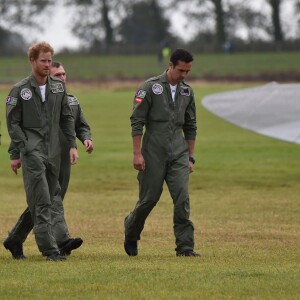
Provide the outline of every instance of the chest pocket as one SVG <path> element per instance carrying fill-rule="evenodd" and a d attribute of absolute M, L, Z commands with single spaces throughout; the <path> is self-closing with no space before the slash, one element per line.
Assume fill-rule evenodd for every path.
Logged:
<path fill-rule="evenodd" d="M 22 98 L 23 112 L 22 118 L 23 122 L 23 126 L 26 128 L 39 128 L 42 126 L 42 122 L 40 109 L 39 107 L 33 98 L 29 99 L 31 100 L 23 100 Z"/>
<path fill-rule="evenodd" d="M 169 106 L 168 99 L 168 98 L 166 94 L 162 94 L 158 95 L 152 95 L 151 109 L 149 115 L 151 120 L 157 121 L 160 122 L 168 121 L 169 120 L 171 111 Z"/>

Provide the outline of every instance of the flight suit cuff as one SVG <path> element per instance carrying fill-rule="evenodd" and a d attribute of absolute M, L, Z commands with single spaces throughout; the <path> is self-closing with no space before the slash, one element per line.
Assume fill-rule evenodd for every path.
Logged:
<path fill-rule="evenodd" d="M 192 134 L 185 134 L 185 139 L 188 140 L 195 140 L 196 139 L 196 135 Z"/>
<path fill-rule="evenodd" d="M 80 139 L 83 144 L 85 140 L 91 140 L 92 142 L 92 140 L 91 136 L 85 136 Z"/>
<path fill-rule="evenodd" d="M 77 150 L 77 145 L 75 141 L 74 142 L 70 142 L 69 144 L 70 148 L 76 148 Z"/>
<path fill-rule="evenodd" d="M 20 154 L 18 153 L 13 153 L 15 154 L 10 154 L 10 160 L 15 160 L 20 159 Z"/>
<path fill-rule="evenodd" d="M 143 131 L 139 131 L 135 130 L 135 132 L 133 129 L 132 133 L 132 137 L 140 135 L 143 135 Z"/>

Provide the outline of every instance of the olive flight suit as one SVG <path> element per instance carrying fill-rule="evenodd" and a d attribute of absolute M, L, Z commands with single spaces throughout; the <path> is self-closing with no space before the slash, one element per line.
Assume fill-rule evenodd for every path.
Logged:
<path fill-rule="evenodd" d="M 70 239 L 70 235 L 68 229 L 64 216 L 63 200 L 67 190 L 70 178 L 71 168 L 68 142 L 61 130 L 60 129 L 59 136 L 61 147 L 61 160 L 58 183 L 59 183 L 56 190 L 52 205 L 52 228 L 54 236 L 59 247 L 64 244 Z M 75 130 L 77 138 L 83 143 L 87 139 L 91 140 L 91 134 L 90 127 L 86 121 L 81 108 L 79 102 L 75 96 L 68 94 L 68 100 L 75 122 Z M 15 242 L 24 243 L 28 235 L 33 228 L 33 223 L 29 208 L 27 207 L 9 234 L 9 238 Z"/>
<path fill-rule="evenodd" d="M 189 150 L 187 140 L 195 140 L 196 134 L 196 111 L 193 91 L 192 88 L 183 82 L 178 83 L 176 88 L 175 101 L 172 100 L 171 92 L 168 80 L 165 71 L 162 75 L 150 79 L 145 82 L 137 92 L 134 99 L 134 108 L 131 116 L 132 136 L 141 135 L 143 135 L 142 145 L 141 151 L 145 161 L 145 170 L 138 173 L 139 189 L 139 198 L 134 209 L 125 219 L 125 239 L 133 241 L 140 239 L 140 235 L 144 227 L 145 221 L 151 211 L 158 202 L 162 192 L 164 180 L 166 182 L 174 204 L 174 214 L 173 218 L 174 228 L 174 232 L 176 239 L 176 251 L 181 252 L 194 249 L 194 227 L 192 223 L 189 219 L 189 196 L 188 192 L 189 170 Z M 145 133 L 143 134 L 143 128 L 145 125 Z"/>
<path fill-rule="evenodd" d="M 40 89 L 33 75 L 31 75 L 23 80 L 12 88 L 6 101 L 6 110 L 8 131 L 12 142 L 9 151 L 11 159 L 17 159 L 21 158 L 23 174 L 23 178 L 27 202 L 32 218 L 34 226 L 33 230 L 38 247 L 43 256 L 47 256 L 59 251 L 57 243 L 53 233 L 51 219 L 53 198 L 56 191 L 60 165 L 60 151 L 59 130 L 61 129 L 67 139 L 69 149 L 76 146 L 75 140 L 74 119 L 69 105 L 64 83 L 59 80 L 48 76 L 46 87 L 46 99 L 43 103 Z"/>

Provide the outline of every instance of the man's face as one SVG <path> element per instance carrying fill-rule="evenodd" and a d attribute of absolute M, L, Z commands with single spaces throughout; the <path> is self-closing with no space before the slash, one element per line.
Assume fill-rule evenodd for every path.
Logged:
<path fill-rule="evenodd" d="M 54 77 L 56 77 L 63 81 L 64 82 L 66 82 L 66 73 L 63 67 L 64 66 L 59 66 L 58 68 L 55 67 L 51 67 L 50 71 L 50 75 Z"/>
<path fill-rule="evenodd" d="M 44 77 L 48 76 L 50 73 L 50 68 L 52 61 L 52 57 L 51 52 L 42 52 L 38 55 L 40 56 L 35 60 L 32 59 L 31 62 L 33 73 L 34 73 L 39 76 Z"/>
<path fill-rule="evenodd" d="M 170 81 L 173 85 L 178 83 L 184 80 L 187 76 L 192 67 L 192 62 L 187 63 L 183 61 L 178 61 L 178 63 L 175 67 L 174 65 L 171 61 L 169 69 L 170 71 L 169 73 L 170 77 Z"/>

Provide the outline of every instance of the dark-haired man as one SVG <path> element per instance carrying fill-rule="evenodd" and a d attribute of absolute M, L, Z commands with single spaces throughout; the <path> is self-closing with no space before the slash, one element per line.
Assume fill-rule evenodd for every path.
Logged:
<path fill-rule="evenodd" d="M 133 144 L 133 164 L 135 169 L 139 171 L 138 175 L 139 185 L 139 199 L 134 209 L 125 219 L 125 237 L 124 246 L 126 253 L 130 256 L 136 256 L 138 252 L 138 242 L 146 219 L 160 198 L 165 180 L 167 184 L 174 204 L 174 232 L 176 239 L 176 256 L 201 256 L 194 251 L 194 225 L 189 219 L 189 196 L 188 189 L 189 173 L 193 171 L 195 162 L 194 151 L 196 132 L 196 112 L 193 89 L 183 81 L 191 70 L 193 57 L 186 49 L 176 49 L 171 55 L 168 69 L 162 75 L 148 79 L 137 91 L 134 98 L 134 106 L 131 121 Z M 143 136 L 144 125 L 146 130 Z"/>

